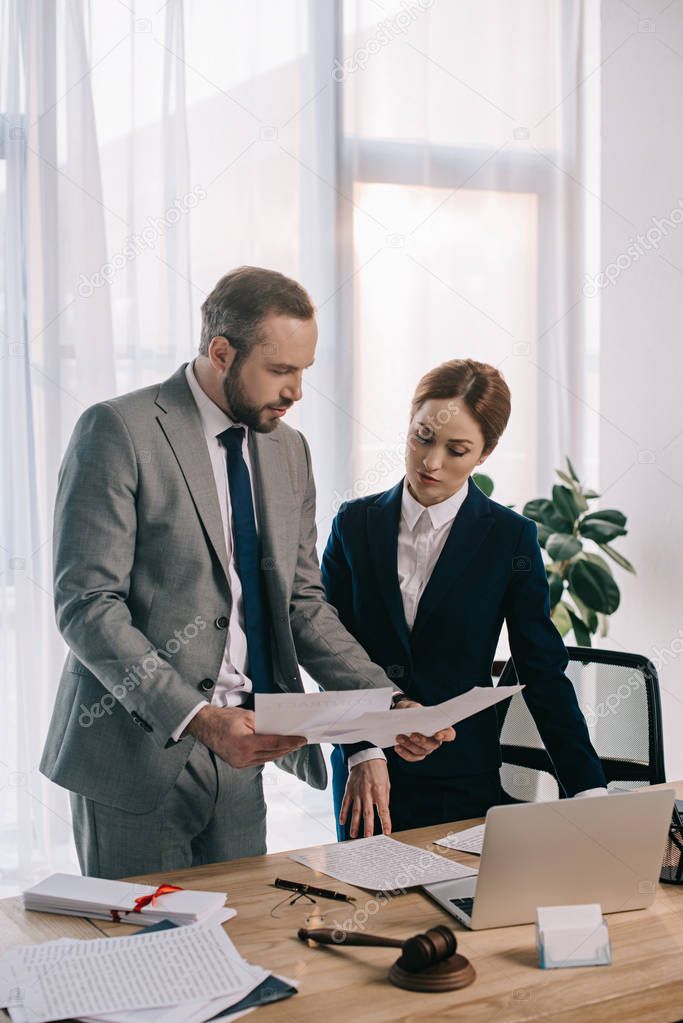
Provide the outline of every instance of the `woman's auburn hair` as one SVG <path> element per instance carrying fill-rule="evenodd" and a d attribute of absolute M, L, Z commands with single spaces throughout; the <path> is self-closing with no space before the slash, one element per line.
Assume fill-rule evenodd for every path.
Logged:
<path fill-rule="evenodd" d="M 411 403 L 411 420 L 426 401 L 437 399 L 460 399 L 477 422 L 484 438 L 484 453 L 488 454 L 494 449 L 508 422 L 511 409 L 510 391 L 504 378 L 496 367 L 470 359 L 457 359 L 445 362 L 426 373 L 418 383 Z"/>

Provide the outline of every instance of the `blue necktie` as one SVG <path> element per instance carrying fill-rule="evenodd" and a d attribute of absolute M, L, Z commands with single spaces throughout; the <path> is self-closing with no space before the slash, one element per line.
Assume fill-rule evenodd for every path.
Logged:
<path fill-rule="evenodd" d="M 217 437 L 226 450 L 227 469 L 231 506 L 232 528 L 236 565 L 243 592 L 244 614 L 249 664 L 249 671 L 253 692 L 274 692 L 270 653 L 268 605 L 261 565 L 260 545 L 256 527 L 249 472 L 242 453 L 242 446 L 245 432 L 243 427 L 231 427 Z"/>

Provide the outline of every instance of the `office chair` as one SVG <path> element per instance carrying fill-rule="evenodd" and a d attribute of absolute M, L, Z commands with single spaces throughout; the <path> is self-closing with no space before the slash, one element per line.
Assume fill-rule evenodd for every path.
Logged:
<path fill-rule="evenodd" d="M 592 743 L 601 761 L 609 788 L 632 789 L 665 782 L 661 707 L 657 672 L 654 666 L 645 656 L 584 647 L 567 647 L 569 662 L 566 674 L 574 686 L 580 707 L 586 719 Z M 502 754 L 501 781 L 506 800 L 513 803 L 562 798 L 564 794 L 522 693 L 496 705 Z M 510 658 L 505 665 L 497 683 L 502 686 L 519 684 L 514 664 Z"/>

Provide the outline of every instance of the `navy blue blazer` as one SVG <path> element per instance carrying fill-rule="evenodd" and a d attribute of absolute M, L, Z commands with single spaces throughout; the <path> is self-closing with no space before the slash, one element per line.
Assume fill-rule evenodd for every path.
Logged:
<path fill-rule="evenodd" d="M 594 750 L 571 683 L 565 674 L 568 659 L 562 638 L 550 618 L 549 590 L 535 523 L 486 497 L 470 478 L 466 496 L 419 603 L 412 632 L 406 625 L 398 579 L 397 552 L 403 481 L 384 493 L 347 502 L 336 515 L 321 566 L 328 600 L 335 606 L 345 627 L 409 697 L 425 705 L 435 705 L 475 686 L 492 686 L 491 668 L 504 619 L 507 624 L 510 648 L 525 699 L 567 795 L 606 784 L 601 764 Z M 400 772 L 414 774 L 416 779 L 473 775 L 497 769 L 501 762 L 497 715 L 493 707 L 457 724 L 457 737 L 417 764 L 400 760 Z"/>

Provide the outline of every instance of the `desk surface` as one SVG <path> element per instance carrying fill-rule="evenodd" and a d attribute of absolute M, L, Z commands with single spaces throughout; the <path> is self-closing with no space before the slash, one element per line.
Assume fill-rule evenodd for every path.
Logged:
<path fill-rule="evenodd" d="M 355 895 L 356 906 L 320 900 L 316 906 L 282 904 L 274 917 L 270 912 L 287 893 L 269 887 L 277 876 L 314 883 L 314 873 L 280 853 L 138 879 L 152 882 L 169 881 L 188 887 L 228 892 L 228 902 L 239 914 L 224 926 L 242 955 L 250 961 L 300 981 L 300 991 L 293 999 L 258 1009 L 258 1023 L 310 1023 L 363 1020 L 383 1021 L 450 1020 L 471 1023 L 547 1021 L 573 1023 L 590 1018 L 592 1023 L 676 1023 L 683 1018 L 683 887 L 660 885 L 651 909 L 610 915 L 608 921 L 613 954 L 613 966 L 543 971 L 538 968 L 533 924 L 470 933 L 417 890 L 390 899 L 379 906 L 371 895 L 318 874 L 318 884 Z M 364 930 L 402 939 L 438 924 L 448 924 L 458 932 L 460 951 L 470 959 L 478 972 L 475 983 L 459 992 L 419 995 L 389 985 L 387 973 L 398 952 L 390 948 L 308 948 L 295 937 L 302 925 L 332 926 L 354 917 L 362 925 L 364 905 L 371 909 Z M 24 912 L 19 899 L 0 900 L 0 946 L 39 942 L 63 936 L 86 938 L 132 933 L 128 926 L 35 912 Z M 433 839 L 480 822 L 462 821 L 450 827 L 445 825 L 404 832 L 394 837 L 467 863 L 478 858 L 432 846 Z M 676 782 L 677 793 L 683 797 L 683 782 Z M 310 917 L 316 912 L 324 914 L 323 920 Z"/>

